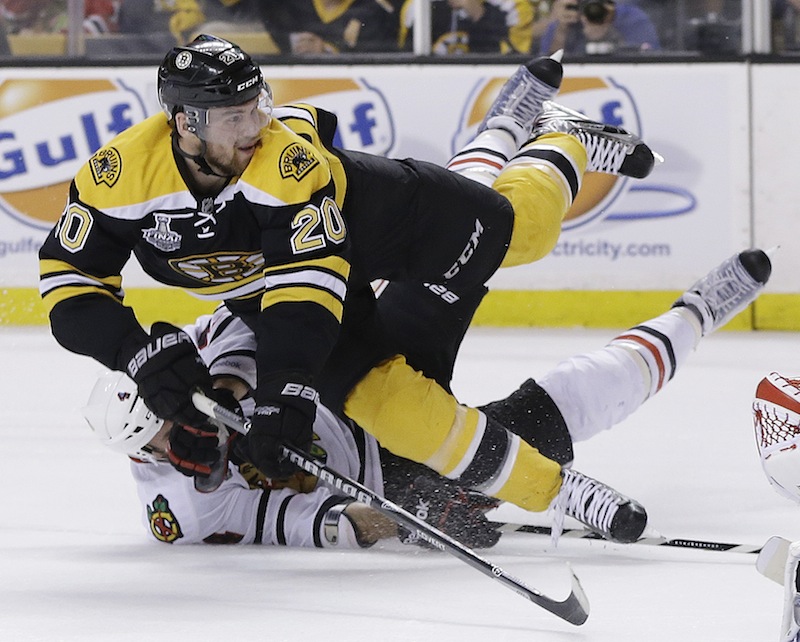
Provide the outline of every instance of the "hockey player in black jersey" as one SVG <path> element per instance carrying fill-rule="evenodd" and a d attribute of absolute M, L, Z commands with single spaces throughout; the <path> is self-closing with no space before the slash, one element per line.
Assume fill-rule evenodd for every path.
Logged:
<path fill-rule="evenodd" d="M 204 298 L 221 300 L 257 332 L 258 383 L 252 429 L 241 445 L 243 454 L 271 478 L 290 474 L 293 467 L 280 457 L 282 442 L 308 449 L 318 399 L 357 422 L 393 453 L 423 464 L 458 483 L 530 510 L 545 510 L 562 485 L 562 467 L 479 409 L 460 405 L 447 389 L 454 353 L 491 276 L 500 267 L 528 263 L 548 254 L 557 240 L 561 221 L 588 170 L 643 177 L 651 171 L 656 157 L 638 138 L 617 128 L 603 126 L 549 102 L 561 84 L 561 64 L 552 58 L 534 60 L 511 77 L 474 141 L 445 168 L 414 160 L 391 160 L 332 147 L 336 120 L 332 114 L 305 104 L 273 109 L 269 87 L 251 58 L 237 46 L 213 36 L 204 36 L 169 52 L 159 69 L 159 95 L 164 111 L 126 130 L 95 154 L 72 181 L 67 208 L 40 251 L 41 290 L 55 338 L 66 348 L 129 374 L 154 413 L 190 428 L 203 425 L 206 419 L 191 406 L 190 391 L 199 389 L 214 397 L 206 368 L 177 328 L 158 322 L 147 333 L 125 303 L 120 272 L 132 253 L 151 277 Z M 214 461 L 197 460 L 191 437 L 171 438 L 172 465 L 188 475 L 207 476 Z M 388 279 L 386 314 L 377 308 L 370 281 Z"/>
<path fill-rule="evenodd" d="M 244 461 L 223 459 L 214 466 L 216 486 L 197 493 L 191 479 L 177 472 L 168 462 L 170 423 L 159 419 L 144 404 L 133 381 L 121 372 L 108 372 L 98 379 L 84 413 L 97 436 L 110 448 L 129 455 L 149 533 L 160 541 L 171 543 L 247 543 L 326 547 L 364 547 L 381 538 L 399 535 L 404 543 L 419 543 L 418 539 L 366 505 L 355 503 L 341 492 L 298 470 L 289 480 L 269 480 Z M 757 250 L 732 257 L 691 287 L 671 309 L 618 335 L 603 348 L 568 358 L 543 375 L 525 382 L 507 398 L 485 405 L 480 410 L 560 464 L 569 464 L 573 457 L 572 442 L 586 440 L 622 421 L 670 381 L 701 337 L 720 325 L 761 287 L 751 278 L 750 271 L 766 279 L 768 264 Z M 484 548 L 494 545 L 501 535 L 485 514 L 497 501 L 448 481 L 423 466 L 389 453 L 353 423 L 336 418 L 323 404 L 318 406 L 314 426 L 314 457 L 402 506 L 470 547 Z M 217 385 L 231 391 L 250 415 L 256 382 L 256 341 L 253 332 L 223 305 L 184 329 Z M 562 511 L 609 539 L 627 543 L 639 537 L 646 522 L 646 512 L 638 503 L 595 480 L 569 469 L 554 504 L 557 530 Z M 761 394 L 758 407 L 757 418 L 778 416 L 774 410 L 777 394 Z M 214 434 L 197 441 L 196 448 L 215 452 L 219 444 Z M 780 474 L 791 466 L 768 468 L 765 457 L 765 469 L 786 484 Z M 783 414 L 793 415 L 790 396 L 784 396 Z"/>

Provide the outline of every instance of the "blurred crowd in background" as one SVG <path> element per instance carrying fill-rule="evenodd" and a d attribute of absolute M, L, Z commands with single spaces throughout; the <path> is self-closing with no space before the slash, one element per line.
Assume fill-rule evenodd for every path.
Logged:
<path fill-rule="evenodd" d="M 26 57 L 71 55 L 89 58 L 162 54 L 170 47 L 187 42 L 200 32 L 213 33 L 233 40 L 254 55 L 329 56 L 344 54 L 366 54 L 375 56 L 408 52 L 422 53 L 445 56 L 466 55 L 548 54 L 562 47 L 569 56 L 692 53 L 707 56 L 740 54 L 753 21 L 742 18 L 751 3 L 747 0 L 123 0 L 0 0 L 0 56 Z M 800 0 L 763 0 L 769 11 L 769 51 L 776 53 L 800 52 Z M 414 35 L 416 21 L 431 34 Z"/>

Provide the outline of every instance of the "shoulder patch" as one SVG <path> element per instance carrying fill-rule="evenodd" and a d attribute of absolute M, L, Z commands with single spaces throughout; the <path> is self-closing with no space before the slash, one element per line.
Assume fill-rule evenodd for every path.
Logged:
<path fill-rule="evenodd" d="M 108 147 L 100 150 L 92 156 L 89 162 L 92 177 L 97 185 L 104 183 L 110 188 L 116 183 L 121 173 L 122 167 L 122 161 L 119 153 L 114 147 Z"/>
<path fill-rule="evenodd" d="M 308 152 L 302 144 L 296 142 L 287 146 L 283 151 L 279 160 L 281 177 L 286 178 L 293 178 L 299 182 L 309 172 L 319 164 L 319 160 L 313 155 Z"/>
<path fill-rule="evenodd" d="M 166 499 L 163 495 L 159 494 L 153 501 L 152 506 L 147 506 L 147 513 L 149 525 L 152 533 L 160 542 L 171 543 L 184 536 L 176 517 L 172 512 Z"/>

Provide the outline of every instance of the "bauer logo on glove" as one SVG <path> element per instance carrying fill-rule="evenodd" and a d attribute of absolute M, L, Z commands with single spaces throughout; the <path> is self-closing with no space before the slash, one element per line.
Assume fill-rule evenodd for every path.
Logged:
<path fill-rule="evenodd" d="M 165 349 L 184 343 L 193 344 L 190 338 L 184 331 L 178 331 L 174 332 L 169 332 L 160 336 L 154 337 L 153 341 L 139 350 L 130 360 L 127 365 L 127 371 L 131 378 L 135 379 L 139 369 L 153 357 Z"/>

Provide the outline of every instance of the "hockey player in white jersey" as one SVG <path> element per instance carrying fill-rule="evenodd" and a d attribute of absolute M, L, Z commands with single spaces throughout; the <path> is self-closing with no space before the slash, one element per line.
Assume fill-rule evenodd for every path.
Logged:
<path fill-rule="evenodd" d="M 97 436 L 112 449 L 128 455 L 149 532 L 160 542 L 180 544 L 201 543 L 227 543 L 353 548 L 370 546 L 381 538 L 398 536 L 397 526 L 377 512 L 335 492 L 302 471 L 280 481 L 268 479 L 249 464 L 233 457 L 234 461 L 224 460 L 225 474 L 219 486 L 211 492 L 198 492 L 196 479 L 179 473 L 168 461 L 169 435 L 174 423 L 157 418 L 144 404 L 133 381 L 123 373 L 108 371 L 98 379 L 83 413 Z M 382 458 L 394 473 L 393 498 L 412 508 L 420 492 L 430 496 L 430 518 L 435 525 L 474 547 L 489 547 L 501 537 L 483 516 L 496 502 L 453 486 L 445 480 L 422 476 L 425 467 L 398 460 L 385 451 Z M 222 305 L 211 315 L 204 316 L 184 329 L 198 349 L 216 385 L 232 391 L 248 415 L 254 404 L 249 392 L 255 387 L 255 341 L 252 331 Z M 374 490 L 384 492 L 381 455 L 376 441 L 350 422 L 345 423 L 320 404 L 317 410 L 312 453 L 332 468 Z M 413 480 L 403 482 L 410 473 Z"/>
<path fill-rule="evenodd" d="M 602 349 L 567 359 L 537 381 L 529 380 L 506 398 L 484 406 L 481 410 L 548 457 L 564 466 L 562 487 L 552 505 L 558 513 L 570 515 L 606 537 L 623 542 L 637 539 L 646 525 L 646 512 L 638 503 L 571 469 L 573 441 L 585 440 L 621 421 L 668 383 L 702 337 L 721 326 L 756 298 L 768 279 L 771 267 L 768 257 L 758 249 L 735 254 L 689 288 L 667 312 L 621 333 Z M 185 543 L 201 541 L 276 544 L 299 546 L 366 546 L 396 529 L 355 505 L 301 475 L 280 488 L 246 465 L 228 465 L 228 475 L 218 490 L 205 494 L 196 491 L 190 479 L 156 457 L 167 453 L 162 423 L 147 410 L 130 381 L 117 372 L 99 381 L 93 392 L 85 415 L 97 434 L 110 446 L 137 459 L 132 466 L 152 534 L 162 541 Z M 417 464 L 392 456 L 351 423 L 345 424 L 319 405 L 315 425 L 315 456 L 325 457 L 328 465 L 413 511 L 419 500 L 435 505 L 428 521 L 474 547 L 492 546 L 500 536 L 485 520 L 484 511 L 493 505 L 491 499 L 458 487 Z M 187 330 L 213 377 L 238 383 L 240 398 L 255 385 L 254 339 L 246 326 L 221 307 L 211 319 L 202 319 Z M 161 446 L 151 440 L 161 431 Z"/>

